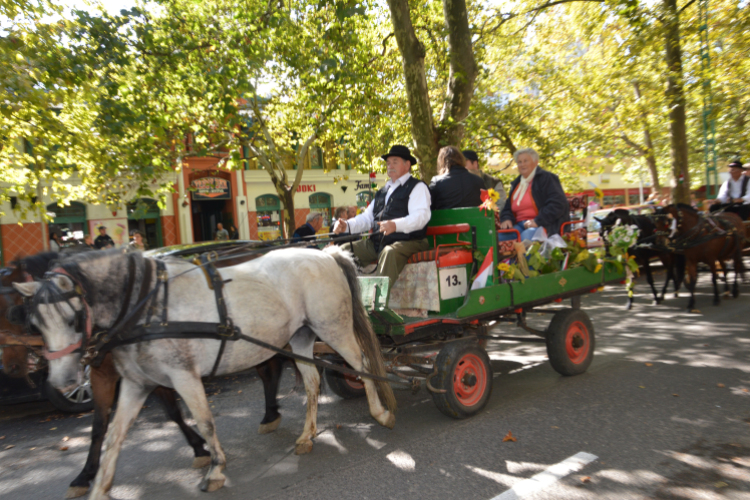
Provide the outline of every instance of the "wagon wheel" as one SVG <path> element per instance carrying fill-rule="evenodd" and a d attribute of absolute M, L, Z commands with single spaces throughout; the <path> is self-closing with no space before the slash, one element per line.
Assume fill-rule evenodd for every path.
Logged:
<path fill-rule="evenodd" d="M 438 389 L 444 389 L 445 393 L 432 393 L 433 400 L 439 410 L 446 415 L 454 418 L 461 419 L 469 417 L 481 411 L 488 402 L 492 387 L 492 371 L 489 358 L 485 350 L 473 342 L 459 342 L 447 343 L 438 355 L 435 363 L 436 375 L 432 380 L 432 384 Z"/>
<path fill-rule="evenodd" d="M 364 385 L 362 381 L 356 379 L 356 377 L 332 370 L 326 369 L 325 372 L 325 378 L 330 388 L 335 394 L 344 399 L 354 399 L 362 397 L 366 395 Z M 351 368 L 348 364 L 344 364 L 347 368 Z"/>
<path fill-rule="evenodd" d="M 80 368 L 83 372 L 82 382 L 74 388 L 65 393 L 60 392 L 47 383 L 45 387 L 45 393 L 50 402 L 59 410 L 67 412 L 76 413 L 84 412 L 92 410 L 94 406 L 93 397 L 93 391 L 90 382 L 90 367 Z"/>
<path fill-rule="evenodd" d="M 578 375 L 585 372 L 591 363 L 594 355 L 595 341 L 594 328 L 587 314 L 583 310 L 569 309 L 564 309 L 555 314 L 549 326 L 547 333 L 547 352 L 552 367 L 559 373 L 566 376 Z"/>

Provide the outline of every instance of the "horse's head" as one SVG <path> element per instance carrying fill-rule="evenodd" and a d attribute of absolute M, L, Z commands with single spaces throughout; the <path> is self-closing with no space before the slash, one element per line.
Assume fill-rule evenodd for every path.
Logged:
<path fill-rule="evenodd" d="M 600 232 L 601 237 L 606 241 L 607 236 L 616 225 L 623 224 L 630 224 L 632 221 L 629 213 L 627 210 L 617 209 L 609 213 L 602 219 L 594 217 L 599 223 L 601 227 Z"/>
<path fill-rule="evenodd" d="M 667 206 L 659 209 L 653 214 L 650 217 L 653 221 L 655 227 L 656 241 L 658 245 L 664 247 L 669 245 L 670 241 L 683 230 L 682 223 L 682 214 L 676 206 L 672 205 Z"/>
<path fill-rule="evenodd" d="M 68 275 L 60 273 L 52 273 L 42 281 L 13 284 L 14 288 L 24 297 L 28 304 L 26 322 L 41 332 L 45 343 L 44 355 L 49 361 L 50 372 L 48 380 L 51 385 L 62 392 L 66 392 L 79 384 L 81 371 L 79 362 L 91 333 L 91 318 L 90 309 L 86 303 L 81 287 Z"/>

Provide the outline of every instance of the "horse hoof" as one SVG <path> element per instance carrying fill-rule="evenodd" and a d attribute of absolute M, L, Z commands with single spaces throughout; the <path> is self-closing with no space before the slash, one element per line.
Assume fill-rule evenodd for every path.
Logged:
<path fill-rule="evenodd" d="M 380 418 L 377 419 L 380 424 L 385 427 L 389 429 L 393 429 L 395 425 L 395 415 L 388 411 L 387 411 L 382 414 Z"/>
<path fill-rule="evenodd" d="M 275 420 L 266 424 L 260 424 L 258 431 L 259 434 L 267 434 L 276 431 L 280 424 L 281 420 L 281 415 Z"/>
<path fill-rule="evenodd" d="M 209 456 L 197 456 L 199 457 L 195 457 L 192 464 L 192 468 L 196 469 L 200 469 L 210 465 L 211 461 L 211 457 Z"/>
<path fill-rule="evenodd" d="M 67 491 L 64 498 L 67 499 L 77 498 L 83 496 L 88 493 L 90 487 L 82 486 L 70 486 Z"/>
<path fill-rule="evenodd" d="M 202 481 L 200 489 L 205 492 L 212 492 L 222 488 L 225 482 L 225 478 L 221 478 L 219 479 L 210 479 Z"/>
<path fill-rule="evenodd" d="M 295 448 L 295 454 L 298 455 L 306 454 L 311 452 L 313 447 L 313 445 L 312 441 L 308 440 L 301 443 L 297 443 L 297 444 Z"/>

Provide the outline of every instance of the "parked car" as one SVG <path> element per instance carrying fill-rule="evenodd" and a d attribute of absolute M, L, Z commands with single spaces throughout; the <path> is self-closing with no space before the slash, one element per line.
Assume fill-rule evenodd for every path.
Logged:
<path fill-rule="evenodd" d="M 646 215 L 654 213 L 657 207 L 654 205 L 647 205 L 642 205 L 627 206 L 607 208 L 594 211 L 587 214 L 586 225 L 588 231 L 587 242 L 589 248 L 602 247 L 604 244 L 600 234 L 601 226 L 597 219 L 604 219 L 607 215 L 615 210 L 620 209 L 628 210 L 632 215 Z"/>
<path fill-rule="evenodd" d="M 0 344 L 0 405 L 23 403 L 47 399 L 57 408 L 62 411 L 80 413 L 93 409 L 93 393 L 90 385 L 89 368 L 81 368 L 80 384 L 66 393 L 62 393 L 54 389 L 46 383 L 47 375 L 47 367 L 46 360 L 40 358 L 34 353 L 28 350 L 28 359 L 29 375 L 25 378 L 14 377 L 6 374 L 3 370 L 2 359 L 3 346 Z M 154 257 L 180 256 L 187 259 L 205 252 L 224 250 L 245 246 L 267 246 L 268 242 L 249 241 L 213 241 L 190 244 L 176 245 L 154 249 L 144 252 L 145 256 Z"/>

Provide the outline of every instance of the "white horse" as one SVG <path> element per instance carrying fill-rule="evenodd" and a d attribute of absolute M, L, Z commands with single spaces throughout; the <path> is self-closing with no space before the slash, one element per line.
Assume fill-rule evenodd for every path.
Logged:
<path fill-rule="evenodd" d="M 324 251 L 301 249 L 277 250 L 255 260 L 221 270 L 228 314 L 242 333 L 281 348 L 288 343 L 295 354 L 312 357 L 315 334 L 341 355 L 353 369 L 384 376 L 385 372 L 378 342 L 360 299 L 355 267 L 350 254 L 333 247 Z M 154 261 L 140 256 L 133 257 L 118 251 L 82 253 L 55 267 L 45 281 L 13 285 L 30 300 L 30 321 L 42 332 L 47 350 L 60 356 L 50 361 L 49 383 L 63 392 L 76 381 L 81 354 L 77 344 L 92 334 L 92 325 L 105 330 L 122 318 L 123 309 L 134 310 L 139 294 L 126 292 L 128 276 L 153 290 L 157 281 Z M 112 353 L 122 380 L 116 414 L 106 440 L 106 450 L 90 496 L 94 500 L 106 498 L 113 481 L 117 458 L 127 432 L 153 388 L 160 385 L 174 388 L 187 404 L 211 453 L 211 465 L 200 486 L 203 491 L 214 491 L 224 485 L 225 456 L 219 443 L 201 378 L 210 374 L 220 349 L 220 341 L 211 339 L 182 339 L 168 338 L 135 343 L 114 348 Z M 169 283 L 167 308 L 170 321 L 219 323 L 216 300 L 204 274 L 191 263 L 176 259 L 166 261 Z M 296 454 L 310 453 L 315 435 L 320 378 L 313 364 L 296 362 L 303 377 L 308 400 L 304 430 L 296 442 Z M 227 374 L 247 369 L 271 357 L 273 352 L 242 340 L 227 343 L 217 374 Z M 389 384 L 363 378 L 371 415 L 383 426 L 391 428 L 395 425 L 395 398 Z M 149 304 L 157 306 L 155 317 L 160 319 L 165 287 L 161 287 Z M 142 312 L 138 325 L 146 322 Z M 379 393 L 388 409 L 382 406 Z"/>

